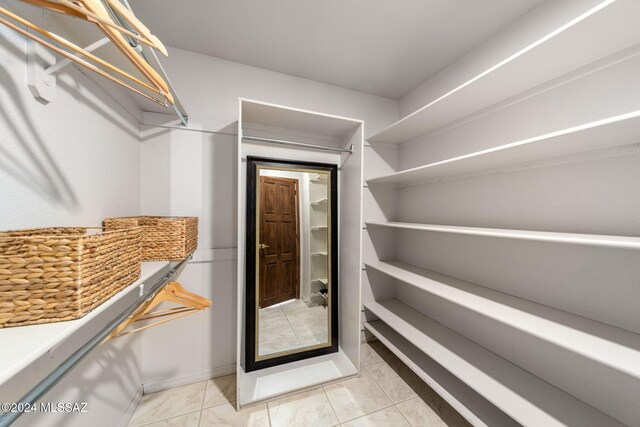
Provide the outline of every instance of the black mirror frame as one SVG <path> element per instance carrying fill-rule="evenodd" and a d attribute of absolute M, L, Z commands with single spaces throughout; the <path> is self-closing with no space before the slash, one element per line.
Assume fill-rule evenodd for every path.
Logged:
<path fill-rule="evenodd" d="M 249 372 L 327 354 L 338 352 L 339 347 L 338 302 L 338 240 L 339 236 L 338 207 L 337 165 L 333 164 L 285 160 L 247 156 L 246 214 L 245 295 L 245 372 Z M 331 194 L 331 224 L 335 224 L 331 229 L 331 267 L 330 276 L 331 290 L 330 294 L 331 302 L 331 346 L 307 350 L 262 360 L 255 360 L 256 330 L 256 289 L 255 285 L 256 277 L 256 249 L 257 175 L 257 166 L 286 167 L 300 166 L 306 169 L 330 172 Z"/>

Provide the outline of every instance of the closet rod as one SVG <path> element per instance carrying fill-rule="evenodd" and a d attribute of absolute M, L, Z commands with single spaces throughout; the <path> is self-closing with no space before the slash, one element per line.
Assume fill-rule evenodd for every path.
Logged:
<path fill-rule="evenodd" d="M 336 148 L 325 146 L 320 145 L 297 142 L 285 140 L 274 139 L 254 136 L 243 135 L 242 139 L 260 142 L 264 142 L 283 145 L 290 145 L 302 147 L 327 151 L 344 152 L 352 154 L 353 152 L 353 145 L 350 145 L 349 148 L 344 149 L 342 148 Z"/>
<path fill-rule="evenodd" d="M 153 49 L 148 49 L 151 55 L 154 60 L 158 70 L 162 73 L 165 81 L 174 97 L 174 103 L 171 103 L 171 107 L 184 127 L 189 127 L 189 117 L 176 92 L 167 74 Z M 131 45 L 135 48 L 139 46 L 142 55 L 142 46 L 134 39 L 128 36 L 127 38 Z M 126 28 L 135 33 L 135 31 L 126 20 L 119 20 Z M 133 10 L 127 0 L 120 0 L 127 9 L 133 14 Z M 149 63 L 148 58 L 143 55 L 144 59 Z"/>
<path fill-rule="evenodd" d="M 92 338 L 70 356 L 34 387 L 16 403 L 25 407 L 32 406 L 60 381 L 81 361 L 95 348 L 107 339 L 114 330 L 144 303 L 153 297 L 178 275 L 179 275 L 186 266 L 188 261 L 192 259 L 192 254 L 188 257 L 181 261 L 159 281 L 152 287 L 150 292 L 140 297 L 131 305 Z M 8 427 L 24 413 L 20 411 L 15 412 L 0 412 L 0 427 Z"/>

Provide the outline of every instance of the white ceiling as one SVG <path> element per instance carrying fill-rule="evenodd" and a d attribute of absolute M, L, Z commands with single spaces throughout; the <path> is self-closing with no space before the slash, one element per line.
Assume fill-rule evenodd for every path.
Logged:
<path fill-rule="evenodd" d="M 224 59 L 394 99 L 401 98 L 498 30 L 538 5 L 541 0 L 190 0 L 130 0 L 131 6 L 144 23 L 168 45 Z"/>

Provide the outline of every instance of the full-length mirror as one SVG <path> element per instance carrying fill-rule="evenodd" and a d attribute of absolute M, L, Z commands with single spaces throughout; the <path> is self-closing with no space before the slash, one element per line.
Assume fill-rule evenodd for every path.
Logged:
<path fill-rule="evenodd" d="M 246 370 L 249 371 L 331 352 L 337 351 L 337 183 L 337 169 L 335 165 L 301 162 L 295 162 L 247 157 L 247 210 L 246 299 Z"/>

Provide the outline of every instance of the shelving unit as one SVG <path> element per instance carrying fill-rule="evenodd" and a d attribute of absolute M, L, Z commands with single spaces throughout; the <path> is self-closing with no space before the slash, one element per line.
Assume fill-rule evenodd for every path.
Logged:
<path fill-rule="evenodd" d="M 308 305 L 324 305 L 328 302 L 320 291 L 327 289 L 328 284 L 327 280 L 322 281 L 318 279 L 329 277 L 329 266 L 328 257 L 319 255 L 326 255 L 329 242 L 328 235 L 329 229 L 327 225 L 329 220 L 328 201 L 328 178 L 326 174 L 316 174 L 314 178 L 310 180 L 309 189 L 309 199 L 315 201 L 311 202 L 310 219 L 311 231 L 310 242 L 310 246 L 313 258 L 310 267 L 310 289 Z"/>
<path fill-rule="evenodd" d="M 623 426 L 619 422 L 491 352 L 479 345 L 395 299 L 365 304 L 365 308 L 448 371 L 522 425 L 529 426 L 543 425 L 548 426 Z M 371 322 L 375 328 L 376 322 Z"/>
<path fill-rule="evenodd" d="M 426 97 L 425 105 L 368 139 L 365 179 L 365 216 L 362 229 L 366 278 L 363 282 L 364 327 L 475 426 L 601 426 L 639 425 L 640 413 L 635 397 L 640 394 L 640 326 L 633 303 L 640 296 L 635 279 L 639 273 L 640 228 L 632 214 L 639 209 L 637 160 L 640 153 L 640 102 L 637 81 L 640 29 L 627 18 L 640 13 L 640 3 L 615 1 L 547 2 L 550 20 L 529 19 L 508 42 L 482 45 L 409 96 L 407 104 Z M 599 46 L 594 50 L 584 50 L 586 39 Z"/>
<path fill-rule="evenodd" d="M 640 250 L 640 237 L 616 236 L 571 233 L 549 232 L 472 227 L 426 224 L 399 222 L 367 222 L 367 227 L 380 227 L 405 230 L 410 230 L 478 236 L 511 239 L 578 245 L 623 249 Z"/>
<path fill-rule="evenodd" d="M 524 46 L 434 99 L 427 104 L 378 133 L 367 139 L 371 143 L 400 144 L 420 137 L 436 129 L 472 114 L 573 70 L 581 65 L 600 59 L 604 53 L 616 52 L 638 41 L 635 28 L 625 28 L 612 35 L 610 29 L 628 13 L 637 13 L 636 5 L 608 0 L 587 4 L 579 15 L 569 17 L 565 22 Z M 597 37 L 598 48 L 589 51 L 577 50 L 575 46 L 580 46 L 587 40 L 593 40 L 597 34 L 607 34 L 609 37 Z M 545 58 L 556 58 L 559 52 L 566 53 L 562 61 L 546 61 Z"/>
<path fill-rule="evenodd" d="M 554 157 L 619 146 L 637 142 L 637 130 L 640 125 L 640 111 L 633 111 L 628 113 L 568 128 L 503 145 L 397 172 L 367 180 L 367 184 L 392 184 L 407 185 L 432 182 L 478 172 L 517 165 L 526 162 L 533 162 Z"/>
<path fill-rule="evenodd" d="M 367 268 L 372 268 L 388 276 L 419 289 L 432 297 L 440 298 L 464 309 L 491 319 L 509 327 L 563 349 L 576 357 L 586 359 L 592 364 L 592 374 L 598 370 L 604 370 L 602 378 L 615 378 L 614 370 L 633 377 L 636 383 L 636 387 L 640 388 L 640 335 L 513 296 L 471 283 L 396 261 L 365 263 Z M 566 357 L 556 363 L 576 363 L 576 360 Z M 604 389 L 602 383 L 598 388 Z M 539 376 L 545 377 L 542 371 Z M 563 384 L 555 384 L 561 388 Z"/>
<path fill-rule="evenodd" d="M 293 392 L 320 386 L 329 382 L 351 377 L 358 374 L 360 355 L 360 312 L 349 307 L 360 307 L 361 253 L 360 247 L 362 184 L 360 180 L 346 179 L 351 176 L 360 176 L 362 172 L 363 121 L 258 101 L 240 98 L 236 163 L 237 173 L 237 222 L 238 226 L 237 299 L 237 346 L 236 350 L 237 396 L 236 405 L 238 409 Z M 249 372 L 245 372 L 246 288 L 245 278 L 246 156 L 253 156 L 341 165 L 337 183 L 339 190 L 337 197 L 309 208 L 309 228 L 316 228 L 309 236 L 309 252 L 312 256 L 306 280 L 313 286 L 310 293 L 327 287 L 329 275 L 326 266 L 328 262 L 327 243 L 328 225 L 338 227 L 339 233 L 338 245 L 339 281 L 352 286 L 337 286 L 339 302 L 338 308 L 339 352 Z M 329 197 L 327 190 L 328 180 L 321 174 L 309 176 L 309 201 L 321 201 Z M 335 201 L 340 206 L 337 224 L 327 222 L 327 209 Z M 265 139 L 291 141 L 305 145 L 266 144 Z M 252 139 L 243 138 L 244 131 Z"/>

